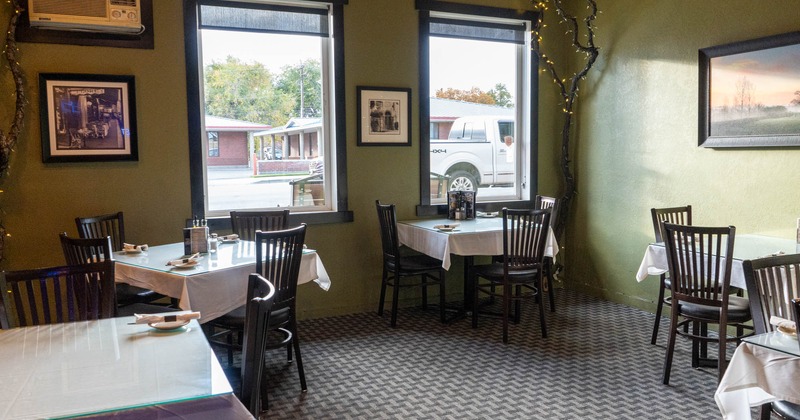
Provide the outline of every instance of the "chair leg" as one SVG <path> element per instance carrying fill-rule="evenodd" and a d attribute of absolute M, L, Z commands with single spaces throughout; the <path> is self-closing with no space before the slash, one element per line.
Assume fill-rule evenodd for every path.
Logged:
<path fill-rule="evenodd" d="M 228 365 L 229 367 L 233 365 L 233 331 L 228 331 L 227 336 L 227 341 L 228 347 L 227 351 L 228 361 Z"/>
<path fill-rule="evenodd" d="M 383 315 L 385 299 L 386 290 L 388 278 L 388 273 L 386 268 L 384 265 L 382 276 L 382 282 L 380 296 L 378 312 L 379 316 Z"/>
<path fill-rule="evenodd" d="M 518 285 L 515 287 L 515 291 L 517 298 L 514 303 L 515 303 L 515 308 L 513 318 L 515 325 L 519 324 L 521 319 L 521 302 L 522 290 L 522 286 Z"/>
<path fill-rule="evenodd" d="M 440 301 L 440 319 L 442 323 L 446 323 L 446 313 L 445 308 L 446 302 L 445 295 L 446 289 L 445 278 L 445 274 L 443 269 L 439 269 Z"/>
<path fill-rule="evenodd" d="M 503 287 L 503 325 L 503 342 L 507 344 L 508 342 L 508 332 L 509 314 L 511 303 L 511 291 L 512 287 L 508 284 L 504 284 Z"/>
<path fill-rule="evenodd" d="M 422 306 L 423 310 L 427 310 L 427 282 L 429 281 L 429 277 L 426 273 L 421 275 L 422 279 Z"/>
<path fill-rule="evenodd" d="M 545 313 L 544 304 L 543 299 L 539 304 L 540 326 L 541 328 L 542 338 L 547 338 L 547 333 Z M 542 288 L 543 280 L 541 272 L 538 277 L 538 281 L 539 293 L 541 293 Z"/>
<path fill-rule="evenodd" d="M 666 351 L 664 369 L 662 378 L 662 382 L 665 386 L 669 384 L 669 380 L 677 332 L 678 314 L 675 308 L 674 304 L 671 313 L 671 318 L 669 330 L 667 347 Z"/>
<path fill-rule="evenodd" d="M 398 308 L 400 283 L 399 275 L 398 277 L 397 272 L 395 272 L 393 288 L 392 309 L 390 326 L 395 329 L 396 323 Z"/>
<path fill-rule="evenodd" d="M 772 407 L 771 403 L 766 403 L 761 405 L 760 416 L 760 420 L 769 420 L 771 419 Z"/>
<path fill-rule="evenodd" d="M 555 313 L 554 289 L 554 285 L 553 262 L 551 258 L 547 258 L 546 266 L 547 274 L 548 290 L 548 294 L 550 306 L 550 311 Z"/>
<path fill-rule="evenodd" d="M 303 364 L 301 354 L 299 340 L 296 323 L 295 319 L 292 319 L 292 335 L 293 333 L 292 342 L 296 358 L 296 362 L 301 385 L 302 392 L 307 392 L 307 387 Z"/>
<path fill-rule="evenodd" d="M 658 297 L 657 302 L 657 306 L 651 339 L 651 344 L 655 345 L 657 340 L 657 336 L 660 324 L 661 316 L 664 303 L 664 296 L 665 288 L 664 286 L 665 276 L 663 273 L 661 276 L 660 288 Z"/>
<path fill-rule="evenodd" d="M 473 289 L 472 298 L 473 298 L 472 307 L 472 328 L 476 329 L 478 325 L 478 295 L 479 291 L 478 287 L 479 283 L 479 279 L 477 275 L 471 275 L 472 280 L 471 281 Z"/>
<path fill-rule="evenodd" d="M 268 382 L 267 369 L 262 367 L 261 384 L 260 388 L 261 394 L 261 407 L 259 411 L 264 411 L 268 410 L 269 406 L 268 395 L 268 390 L 267 386 Z"/>
<path fill-rule="evenodd" d="M 726 355 L 727 345 L 727 324 L 719 324 L 718 351 L 718 382 L 720 382 L 726 370 L 727 366 L 727 359 Z"/>
<path fill-rule="evenodd" d="M 700 340 L 692 338 L 692 367 L 697 369 L 700 365 Z M 700 333 L 700 324 L 696 321 L 692 321 L 692 335 L 697 337 Z"/>

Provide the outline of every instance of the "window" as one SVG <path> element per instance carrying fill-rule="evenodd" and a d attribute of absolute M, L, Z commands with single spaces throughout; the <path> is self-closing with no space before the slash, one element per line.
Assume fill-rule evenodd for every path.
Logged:
<path fill-rule="evenodd" d="M 345 129 L 344 117 L 336 114 L 344 108 L 342 19 L 344 0 L 266 0 L 254 1 L 190 0 L 185 2 L 185 33 L 187 41 L 187 67 L 192 195 L 192 212 L 208 219 L 226 219 L 231 210 L 262 210 L 290 207 L 293 214 L 305 214 L 297 219 L 307 222 L 347 221 L 353 218 L 347 210 L 345 167 L 345 145 L 336 139 Z"/>
<path fill-rule="evenodd" d="M 539 63 L 532 50 L 530 32 L 539 15 L 534 10 L 520 14 L 517 10 L 467 5 L 431 0 L 418 0 L 417 6 L 420 10 L 420 91 L 420 125 L 427 128 L 420 131 L 420 161 L 421 205 L 417 213 L 424 214 L 442 213 L 446 198 L 444 191 L 452 189 L 477 190 L 477 200 L 488 208 L 499 208 L 511 202 L 530 202 L 532 188 L 536 188 L 536 101 L 538 88 L 535 70 Z M 447 188 L 438 188 L 443 183 Z"/>
<path fill-rule="evenodd" d="M 219 157 L 219 132 L 208 131 L 208 157 Z"/>

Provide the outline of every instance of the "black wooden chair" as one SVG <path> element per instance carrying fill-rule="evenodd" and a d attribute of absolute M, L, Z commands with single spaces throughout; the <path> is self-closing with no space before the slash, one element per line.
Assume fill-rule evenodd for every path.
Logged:
<path fill-rule="evenodd" d="M 109 260 L 81 265 L 60 266 L 28 270 L 0 272 L 0 291 L 2 295 L 0 311 L 0 327 L 4 329 L 27 326 L 110 318 L 116 315 L 116 307 L 114 281 L 114 262 Z"/>
<path fill-rule="evenodd" d="M 557 198 L 540 195 L 536 195 L 534 203 L 534 209 L 550 209 L 551 214 L 550 219 L 550 226 L 555 231 L 557 220 L 557 216 L 559 209 L 559 202 Z M 554 262 L 552 257 L 544 256 L 544 277 L 547 278 L 547 289 L 551 312 L 555 312 L 554 283 Z"/>
<path fill-rule="evenodd" d="M 79 237 L 83 239 L 99 239 L 110 237 L 112 251 L 121 251 L 125 242 L 124 217 L 122 212 L 89 217 L 77 217 L 75 221 Z M 117 302 L 121 306 L 125 306 L 137 303 L 151 303 L 157 300 L 165 298 L 165 296 L 150 290 L 122 283 L 118 283 L 116 287 Z"/>
<path fill-rule="evenodd" d="M 111 242 L 110 237 L 89 239 L 69 238 L 64 231 L 59 236 L 66 263 L 69 265 L 79 265 L 96 262 L 100 262 L 106 259 L 113 259 L 113 253 L 111 250 Z M 121 305 L 118 299 L 117 303 L 118 307 L 117 316 L 130 316 L 134 314 L 147 314 L 178 311 L 178 309 L 165 306 L 142 303 L 128 303 Z M 125 284 L 117 283 L 115 287 L 117 293 L 120 289 L 125 290 L 125 286 L 135 287 Z"/>
<path fill-rule="evenodd" d="M 255 241 L 255 231 L 271 231 L 288 229 L 289 225 L 288 222 L 290 211 L 287 209 L 276 211 L 231 211 L 230 216 L 231 224 L 233 233 L 238 235 L 240 239 L 248 241 Z"/>
<path fill-rule="evenodd" d="M 686 206 L 665 208 L 651 208 L 651 216 L 654 230 L 655 242 L 663 242 L 663 235 L 661 230 L 661 226 L 663 222 L 682 225 L 692 225 L 692 208 L 690 204 Z M 659 294 L 656 303 L 657 305 L 651 338 L 651 344 L 656 344 L 660 322 L 664 305 L 670 305 L 671 297 L 665 297 L 665 291 L 671 290 L 671 285 L 669 277 L 665 274 L 660 275 L 660 281 Z"/>
<path fill-rule="evenodd" d="M 244 333 L 242 349 L 240 401 L 244 404 L 255 418 L 259 418 L 262 407 L 268 407 L 268 402 L 266 390 L 266 371 L 264 363 L 270 314 L 272 309 L 275 293 L 275 287 L 261 275 L 253 273 L 249 275 Z"/>
<path fill-rule="evenodd" d="M 383 316 L 387 285 L 393 287 L 391 318 L 390 324 L 392 328 L 396 327 L 397 314 L 399 305 L 399 289 L 410 287 L 421 287 L 423 309 L 427 309 L 427 287 L 432 286 L 438 286 L 440 298 L 439 306 L 441 322 L 446 322 L 445 303 L 445 272 L 442 261 L 419 253 L 410 254 L 400 247 L 397 230 L 396 211 L 394 204 L 382 204 L 376 199 L 376 206 L 380 227 L 383 261 L 381 289 L 378 314 Z M 420 277 L 420 282 L 405 283 L 402 279 Z"/>
<path fill-rule="evenodd" d="M 667 253 L 671 284 L 672 304 L 670 328 L 663 375 L 663 383 L 668 385 L 676 338 L 678 334 L 692 339 L 692 359 L 693 367 L 698 367 L 700 363 L 700 343 L 718 342 L 718 357 L 716 362 L 719 381 L 727 368 L 726 347 L 729 340 L 727 332 L 729 326 L 735 326 L 738 334 L 730 339 L 738 343 L 744 335 L 743 331 L 751 317 L 748 299 L 730 295 L 730 282 L 735 233 L 735 227 L 700 227 L 663 223 L 662 231 Z M 707 334 L 707 327 L 710 323 L 718 325 L 719 334 L 715 337 Z M 683 325 L 692 325 L 692 331 L 679 331 Z"/>
<path fill-rule="evenodd" d="M 796 311 L 798 304 L 794 299 L 800 296 L 800 254 L 790 254 L 743 261 L 743 267 L 753 321 L 754 333 L 760 334 L 774 331 L 774 326 L 770 322 L 770 317 L 775 316 L 796 321 L 800 320 Z M 800 419 L 800 406 L 786 401 L 776 401 L 771 403 L 763 404 L 761 411 L 761 419 L 769 419 L 773 411 L 783 419 Z"/>
<path fill-rule="evenodd" d="M 271 282 L 276 288 L 275 296 L 269 322 L 269 330 L 274 333 L 270 337 L 279 336 L 277 340 L 270 339 L 266 345 L 267 349 L 286 347 L 288 361 L 292 362 L 292 351 L 294 350 L 302 391 L 306 393 L 307 389 L 301 355 L 296 320 L 296 292 L 306 228 L 305 223 L 298 227 L 277 231 L 265 232 L 257 231 L 255 236 L 256 256 L 256 272 Z M 232 363 L 232 350 L 241 350 L 241 345 L 234 343 L 233 337 L 244 331 L 247 308 L 243 306 L 206 324 L 213 329 L 208 329 L 210 343 L 215 346 L 227 348 L 229 353 L 229 363 Z"/>
<path fill-rule="evenodd" d="M 503 323 L 503 342 L 508 343 L 508 322 L 511 317 L 516 324 L 520 322 L 521 301 L 527 297 L 537 298 L 539 309 L 541 333 L 543 338 L 547 337 L 544 303 L 542 299 L 536 297 L 542 292 L 544 269 L 544 257 L 551 214 L 550 209 L 525 210 L 512 210 L 505 208 L 502 210 L 503 220 L 503 262 L 484 265 L 475 265 L 471 271 L 474 290 L 473 300 L 472 328 L 478 328 L 478 314 L 487 312 L 479 310 L 479 293 L 501 298 L 503 307 L 501 315 Z M 512 301 L 515 305 L 514 314 L 510 313 Z M 502 293 L 495 292 L 497 287 L 502 287 Z M 489 281 L 481 284 L 481 278 Z"/>

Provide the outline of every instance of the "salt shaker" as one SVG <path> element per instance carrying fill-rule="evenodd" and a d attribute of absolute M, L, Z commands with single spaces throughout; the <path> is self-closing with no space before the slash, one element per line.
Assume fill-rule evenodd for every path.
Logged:
<path fill-rule="evenodd" d="M 210 253 L 214 253 L 217 252 L 218 248 L 218 234 L 214 233 L 213 232 L 210 236 L 210 240 L 208 249 Z"/>

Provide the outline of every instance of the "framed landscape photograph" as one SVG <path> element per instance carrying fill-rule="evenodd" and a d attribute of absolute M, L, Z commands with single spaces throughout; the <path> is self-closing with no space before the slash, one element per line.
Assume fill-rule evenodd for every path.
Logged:
<path fill-rule="evenodd" d="M 43 162 L 76 162 L 97 161 L 138 160 L 134 77 L 123 75 L 104 75 L 43 73 L 39 75 L 42 152 Z"/>
<path fill-rule="evenodd" d="M 738 147 L 781 147 L 800 146 L 800 31 L 774 36 L 712 47 L 699 50 L 699 146 L 715 148 Z"/>
<path fill-rule="evenodd" d="M 357 86 L 357 145 L 362 146 L 411 146 L 411 88 L 396 88 Z"/>

